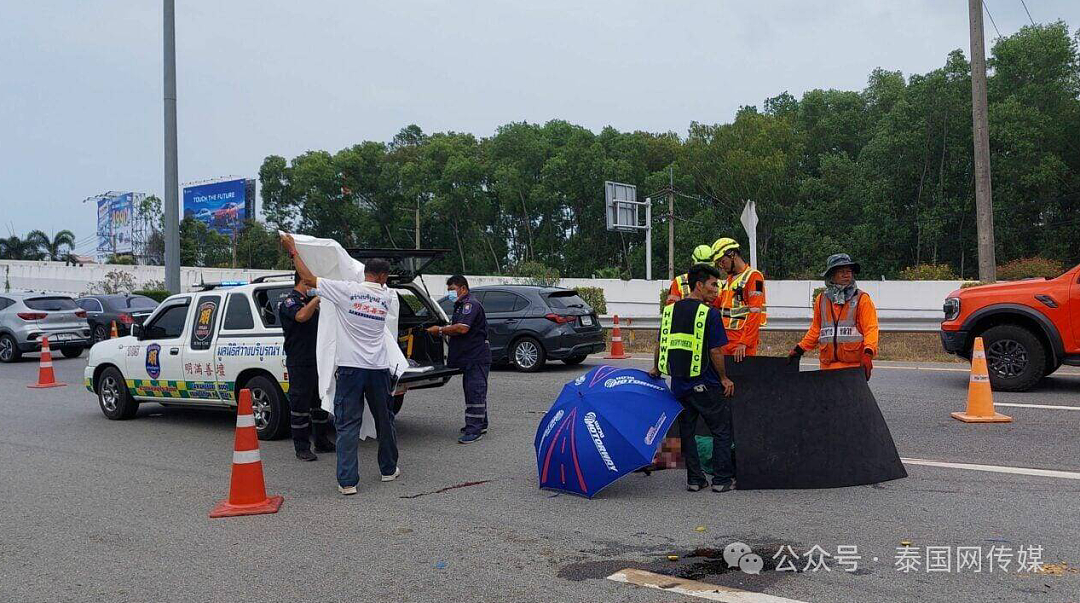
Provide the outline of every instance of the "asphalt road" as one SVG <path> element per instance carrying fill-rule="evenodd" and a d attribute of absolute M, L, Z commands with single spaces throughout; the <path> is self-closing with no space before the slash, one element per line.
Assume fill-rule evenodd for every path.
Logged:
<path fill-rule="evenodd" d="M 563 383 L 603 361 L 596 357 L 573 369 L 556 363 L 539 375 L 493 370 L 490 391 L 492 432 L 474 446 L 455 443 L 464 408 L 458 380 L 446 388 L 410 394 L 397 421 L 403 478 L 387 485 L 378 481 L 374 441 L 362 443 L 360 495 L 345 499 L 336 492 L 333 457 L 323 454 L 315 464 L 295 461 L 289 440 L 261 443 L 268 491 L 286 498 L 277 515 L 209 520 L 206 515 L 228 488 L 234 420 L 228 413 L 143 405 L 135 421 L 108 422 L 81 384 L 85 359 L 55 359 L 58 378 L 70 386 L 47 390 L 26 389 L 36 376 L 36 359 L 0 368 L 0 601 L 507 601 L 689 601 L 702 600 L 603 579 L 619 569 L 640 568 L 801 601 L 1077 601 L 1080 590 L 1080 480 L 908 465 L 909 478 L 874 486 L 814 491 L 685 492 L 682 470 L 628 476 L 591 501 L 537 490 L 532 440 L 537 423 Z M 957 364 L 904 368 L 879 366 L 871 384 L 903 458 L 1080 472 L 1080 410 L 1001 407 L 1016 420 L 1004 425 L 965 425 L 948 417 L 964 406 L 967 376 Z M 1018 547 L 1040 545 L 1051 573 L 989 571 L 985 560 L 981 572 L 897 572 L 893 563 L 902 539 L 915 546 Z M 855 545 L 863 557 L 859 571 L 776 572 L 749 575 L 725 568 L 713 552 L 737 540 L 747 543 L 767 561 L 785 544 L 797 553 Z M 996 402 L 1080 407 L 1080 375 L 1052 376 L 1037 393 L 995 395 Z M 440 489 L 470 482 L 485 482 L 436 493 Z M 644 360 L 621 361 L 644 368 Z"/>

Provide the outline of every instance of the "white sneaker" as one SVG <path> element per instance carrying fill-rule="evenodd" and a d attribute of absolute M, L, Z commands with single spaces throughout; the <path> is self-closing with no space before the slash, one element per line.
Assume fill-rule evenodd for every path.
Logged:
<path fill-rule="evenodd" d="M 395 466 L 395 472 L 391 475 L 385 475 L 381 476 L 381 482 L 388 482 L 396 480 L 401 474 L 400 468 Z"/>
<path fill-rule="evenodd" d="M 346 496 L 353 495 L 357 494 L 358 491 L 356 486 L 351 486 L 347 487 L 339 485 L 338 489 L 341 494 Z"/>

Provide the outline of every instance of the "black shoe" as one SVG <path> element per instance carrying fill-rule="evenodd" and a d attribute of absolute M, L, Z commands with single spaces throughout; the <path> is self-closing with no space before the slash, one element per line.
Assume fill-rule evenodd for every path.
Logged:
<path fill-rule="evenodd" d="M 718 484 L 714 483 L 712 486 L 712 492 L 722 493 L 730 491 L 734 489 L 734 481 L 730 481 L 722 484 Z"/>
<path fill-rule="evenodd" d="M 327 441 L 325 442 L 316 442 L 314 448 L 315 452 L 322 453 L 330 453 L 336 451 L 336 445 L 331 441 Z"/>
<path fill-rule="evenodd" d="M 687 490 L 691 492 L 697 492 L 702 490 L 705 486 L 701 484 L 688 484 L 687 486 Z"/>
<path fill-rule="evenodd" d="M 489 431 L 487 427 L 483 427 L 480 432 L 481 434 L 485 434 Z M 462 434 L 466 433 L 467 429 L 466 427 L 462 427 L 458 432 Z"/>
<path fill-rule="evenodd" d="M 305 450 L 296 452 L 296 456 L 299 460 L 307 462 L 316 461 L 318 457 L 314 453 L 309 450 Z"/>

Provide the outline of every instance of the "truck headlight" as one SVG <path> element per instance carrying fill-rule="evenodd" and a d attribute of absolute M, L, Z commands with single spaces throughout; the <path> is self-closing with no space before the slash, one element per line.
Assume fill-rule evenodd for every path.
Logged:
<path fill-rule="evenodd" d="M 943 310 L 945 317 L 945 321 L 955 320 L 960 314 L 960 299 L 955 297 L 951 297 L 946 299 L 943 306 Z"/>

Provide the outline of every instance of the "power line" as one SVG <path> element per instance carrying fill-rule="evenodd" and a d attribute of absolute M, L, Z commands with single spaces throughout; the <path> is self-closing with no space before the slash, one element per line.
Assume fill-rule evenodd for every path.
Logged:
<path fill-rule="evenodd" d="M 1021 4 L 1022 4 L 1024 9 L 1028 16 L 1030 21 L 1034 27 L 1035 23 L 1027 6 L 1025 0 L 1020 0 Z"/>
<path fill-rule="evenodd" d="M 1002 37 L 1000 31 L 996 25 L 996 24 L 985 1 L 983 0 L 982 4 L 997 34 L 997 37 L 1000 38 Z"/>

